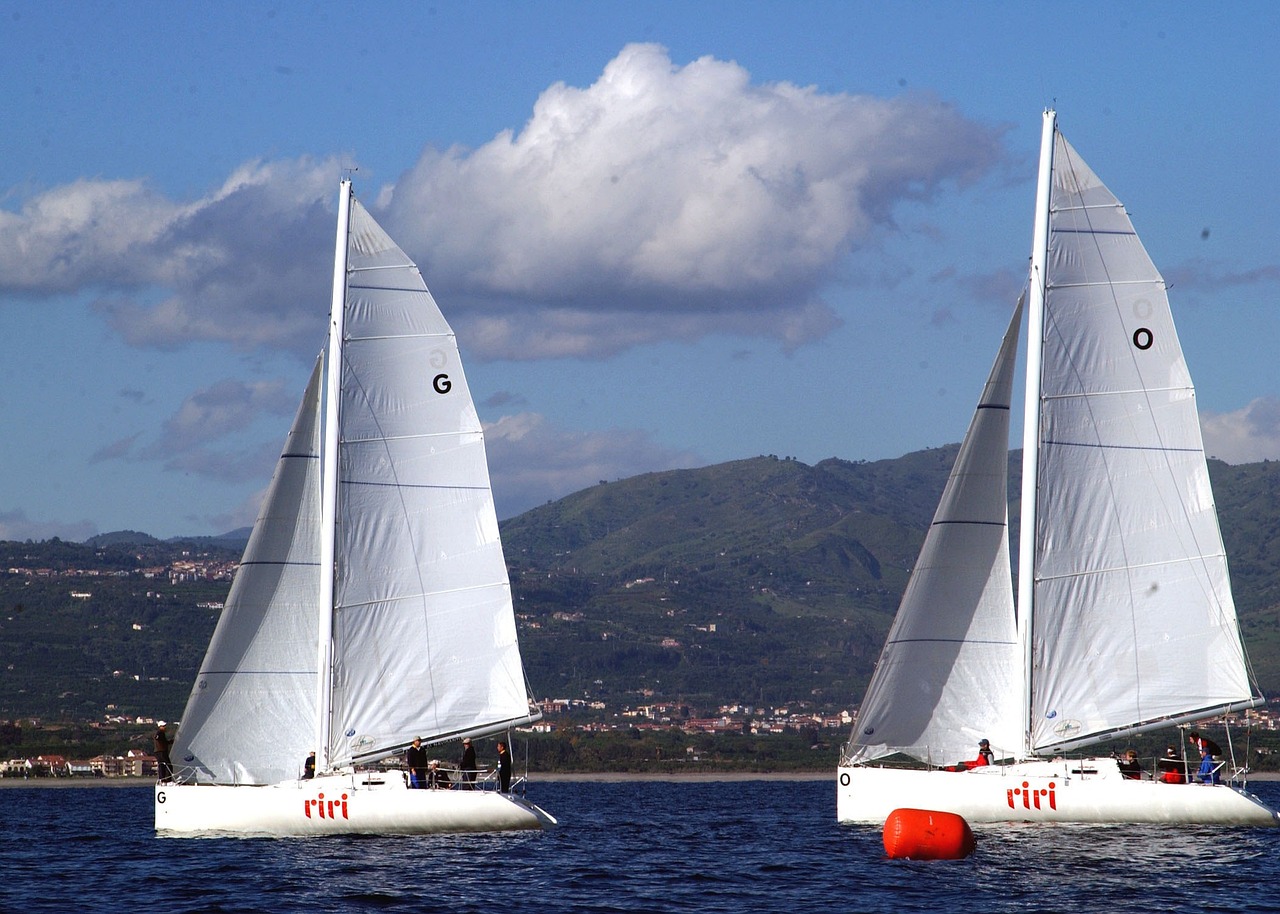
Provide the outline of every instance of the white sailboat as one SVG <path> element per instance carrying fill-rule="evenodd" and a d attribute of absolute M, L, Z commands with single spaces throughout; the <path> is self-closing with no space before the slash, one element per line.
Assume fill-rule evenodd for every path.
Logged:
<path fill-rule="evenodd" d="M 881 824 L 896 807 L 955 812 L 972 822 L 1172 822 L 1277 825 L 1277 814 L 1236 784 L 1175 784 L 1124 778 L 1114 758 L 1064 758 L 1064 753 L 1106 740 L 1260 705 L 1241 640 L 1190 380 L 1169 310 L 1164 282 L 1143 248 L 1124 209 L 1061 135 L 1051 109 L 1044 116 L 1031 272 L 934 518 L 836 773 L 838 821 Z M 1008 439 L 1018 335 L 1025 299 L 1028 331 L 1017 607 L 1012 587 L 1007 506 Z M 1004 763 L 957 772 L 941 767 L 972 756 L 984 737 Z"/>
<path fill-rule="evenodd" d="M 410 790 L 404 772 L 371 767 L 371 762 L 400 753 L 418 736 L 425 745 L 500 733 L 540 717 L 526 685 L 480 424 L 464 375 L 455 338 L 413 263 L 355 199 L 349 180 L 341 181 L 329 338 L 316 364 L 183 715 L 173 751 L 176 780 L 155 785 L 155 829 L 162 835 L 470 832 L 547 827 L 556 820 L 526 799 L 494 789 Z M 305 758 L 315 751 L 315 778 L 302 778 Z"/>

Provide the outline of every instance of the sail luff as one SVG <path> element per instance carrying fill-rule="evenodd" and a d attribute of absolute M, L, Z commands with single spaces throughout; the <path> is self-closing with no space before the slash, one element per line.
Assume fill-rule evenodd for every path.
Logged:
<path fill-rule="evenodd" d="M 1043 114 L 1041 150 L 1039 164 L 1028 292 L 1028 317 L 1020 512 L 1018 587 L 1017 607 L 1019 640 L 1021 650 L 1022 756 L 1031 755 L 1031 685 L 1033 673 L 1033 637 L 1036 515 L 1038 479 L 1039 431 L 1041 419 L 1040 380 L 1042 366 L 1044 305 L 1047 286 L 1048 246 L 1056 112 L 1048 108 Z"/>
<path fill-rule="evenodd" d="M 332 764 L 330 745 L 332 685 L 334 578 L 336 542 L 336 519 L 340 409 L 340 382 L 343 358 L 343 337 L 346 305 L 350 215 L 352 188 L 349 178 L 340 182 L 328 343 L 326 348 L 323 437 L 321 452 L 321 541 L 320 545 L 321 589 L 316 609 L 318 622 L 316 724 L 317 768 L 322 771 L 329 770 Z"/>

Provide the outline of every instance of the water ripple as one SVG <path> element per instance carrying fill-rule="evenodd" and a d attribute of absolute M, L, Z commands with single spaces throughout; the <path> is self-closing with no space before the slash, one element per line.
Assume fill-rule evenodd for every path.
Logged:
<path fill-rule="evenodd" d="M 515 908 L 582 914 L 633 914 L 680 910 L 720 914 L 867 912 L 1046 912 L 1106 910 L 1117 914 L 1228 909 L 1245 914 L 1276 911 L 1270 888 L 1280 876 L 1280 830 L 1136 826 L 978 827 L 976 854 L 962 861 L 892 861 L 885 858 L 879 829 L 835 826 L 832 783 L 759 781 L 718 783 L 555 783 L 535 785 L 534 799 L 563 821 L 561 829 L 500 835 L 299 839 L 156 839 L 152 831 L 150 789 L 7 789 L 0 793 L 0 911 L 62 911 L 84 899 L 100 899 L 111 907 L 157 907 L 169 914 L 217 912 L 505 911 Z M 1280 783 L 1262 783 L 1256 791 L 1274 805 L 1280 801 Z"/>

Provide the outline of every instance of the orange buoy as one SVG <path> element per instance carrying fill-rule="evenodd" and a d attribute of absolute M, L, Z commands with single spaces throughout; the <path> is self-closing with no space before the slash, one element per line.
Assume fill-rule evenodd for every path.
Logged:
<path fill-rule="evenodd" d="M 962 816 L 953 813 L 900 807 L 889 814 L 883 827 L 883 844 L 890 859 L 961 859 L 973 853 L 976 842 L 970 826 Z"/>

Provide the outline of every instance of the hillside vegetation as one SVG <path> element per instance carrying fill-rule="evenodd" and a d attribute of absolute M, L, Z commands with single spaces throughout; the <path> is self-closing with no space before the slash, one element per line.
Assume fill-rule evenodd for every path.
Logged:
<path fill-rule="evenodd" d="M 692 715 L 713 714 L 724 704 L 808 706 L 827 713 L 851 708 L 859 701 L 957 449 L 953 445 L 875 463 L 826 460 L 812 467 L 791 459 L 760 457 L 696 469 L 657 473 L 596 485 L 502 523 L 528 677 L 539 697 L 602 700 L 611 714 L 627 706 L 670 700 Z M 140 534 L 119 534 L 89 542 L 0 543 L 0 719 L 100 720 L 106 713 L 178 718 L 218 613 L 230 582 L 143 575 L 192 554 L 223 562 L 239 557 L 224 539 L 162 543 Z M 1264 691 L 1280 691 L 1280 463 L 1233 466 L 1212 462 L 1211 467 L 1247 645 Z M 1017 461 L 1010 489 L 1016 499 Z"/>

